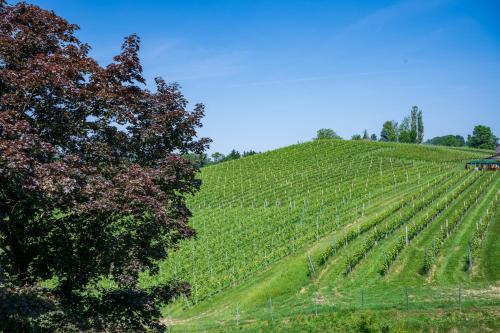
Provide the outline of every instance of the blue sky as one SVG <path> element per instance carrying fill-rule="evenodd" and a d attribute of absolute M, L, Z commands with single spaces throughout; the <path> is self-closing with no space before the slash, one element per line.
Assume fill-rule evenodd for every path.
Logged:
<path fill-rule="evenodd" d="M 148 83 L 156 76 L 180 83 L 186 96 L 192 103 L 203 102 L 206 106 L 205 127 L 199 132 L 214 139 L 211 150 L 226 153 L 231 149 L 263 151 L 311 139 L 318 128 L 331 128 L 346 139 L 366 129 L 378 135 L 384 120 L 400 120 L 409 112 L 412 105 L 417 105 L 423 110 L 426 139 L 437 135 L 454 134 L 467 135 L 477 123 L 488 125 L 500 137 L 500 4 L 498 0 L 440 1 L 296 1 L 292 0 L 162 1 L 34 0 L 30 2 L 51 10 L 82 27 L 77 36 L 92 46 L 92 54 L 101 64 L 107 64 L 120 48 L 122 38 L 136 32 L 142 39 L 141 57 Z"/>

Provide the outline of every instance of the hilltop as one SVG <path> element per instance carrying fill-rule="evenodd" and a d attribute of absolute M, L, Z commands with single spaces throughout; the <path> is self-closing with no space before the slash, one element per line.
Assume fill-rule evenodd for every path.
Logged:
<path fill-rule="evenodd" d="M 483 290 L 497 284 L 500 277 L 498 265 L 491 259 L 491 253 L 499 250 L 492 229 L 499 227 L 498 200 L 500 178 L 497 174 L 463 170 L 465 161 L 483 156 L 485 152 L 432 146 L 358 141 L 317 140 L 203 168 L 200 177 L 203 182 L 201 192 L 189 200 L 193 213 L 192 224 L 198 233 L 196 239 L 187 241 L 161 265 L 160 275 L 144 278 L 144 285 L 171 279 L 188 280 L 192 287 L 192 296 L 166 309 L 165 314 L 173 320 L 185 320 L 193 326 L 227 320 L 233 324 L 237 316 L 269 319 L 269 311 L 279 311 L 282 316 L 318 311 L 318 306 L 337 306 L 359 302 L 361 298 L 377 309 L 381 303 L 402 300 L 402 288 L 414 288 L 414 294 L 431 294 L 430 286 L 445 294 L 455 295 L 459 283 Z M 483 302 L 498 304 L 498 288 Z M 473 250 L 468 249 L 472 236 L 482 240 Z M 399 289 L 397 296 L 390 292 L 394 287 Z"/>

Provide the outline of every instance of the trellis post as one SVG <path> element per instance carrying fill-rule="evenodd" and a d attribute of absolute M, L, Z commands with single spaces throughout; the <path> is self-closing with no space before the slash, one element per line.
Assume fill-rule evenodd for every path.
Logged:
<path fill-rule="evenodd" d="M 269 305 L 269 309 L 271 318 L 271 321 L 274 321 L 273 313 L 272 300 L 270 296 L 268 301 Z"/>
<path fill-rule="evenodd" d="M 239 313 L 239 303 L 236 303 L 236 319 L 237 329 L 239 329 L 239 316 L 240 318 Z"/>
<path fill-rule="evenodd" d="M 407 246 L 409 242 L 408 237 L 408 228 L 409 227 L 405 226 L 405 236 L 406 244 Z"/>
<path fill-rule="evenodd" d="M 459 310 L 461 313 L 462 308 L 461 307 L 461 284 L 459 285 L 458 294 L 458 302 Z"/>
<path fill-rule="evenodd" d="M 314 266 L 310 257 L 310 255 L 308 255 L 308 260 L 312 274 L 314 275 L 315 274 L 315 270 Z"/>
<path fill-rule="evenodd" d="M 406 309 L 408 312 L 409 308 L 409 300 L 408 291 L 407 287 L 405 287 L 405 291 L 406 305 Z"/>
<path fill-rule="evenodd" d="M 361 291 L 361 306 L 363 310 L 364 308 L 364 288 L 362 288 Z"/>

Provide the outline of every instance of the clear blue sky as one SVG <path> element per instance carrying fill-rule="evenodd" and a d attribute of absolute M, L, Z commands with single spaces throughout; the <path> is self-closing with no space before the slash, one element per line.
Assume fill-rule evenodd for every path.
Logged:
<path fill-rule="evenodd" d="M 157 76 L 180 83 L 186 96 L 192 103 L 203 102 L 207 110 L 201 134 L 214 140 L 211 150 L 226 153 L 231 149 L 261 151 L 312 139 L 318 128 L 332 128 L 345 138 L 366 129 L 379 135 L 382 123 L 392 119 L 400 121 L 414 104 L 423 109 L 426 138 L 447 134 L 468 135 L 475 124 L 487 124 L 500 137 L 500 0 L 434 1 L 430 0 L 388 1 L 259 1 L 255 0 L 209 1 L 160 1 L 34 0 L 29 1 L 55 12 L 80 26 L 79 37 L 92 46 L 92 55 L 105 65 L 118 52 L 124 36 L 136 32 L 142 39 L 141 56 L 148 81 Z"/>

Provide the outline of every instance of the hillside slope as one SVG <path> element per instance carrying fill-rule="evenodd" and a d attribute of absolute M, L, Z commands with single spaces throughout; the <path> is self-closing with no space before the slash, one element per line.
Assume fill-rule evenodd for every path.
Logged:
<path fill-rule="evenodd" d="M 355 141 L 321 140 L 289 147 L 204 168 L 201 173 L 202 191 L 189 200 L 193 215 L 192 224 L 197 231 L 197 238 L 187 241 L 163 263 L 158 276 L 144 278 L 145 285 L 171 279 L 187 280 L 192 285 L 192 296 L 166 309 L 166 315 L 183 321 L 181 327 L 224 320 L 245 314 L 251 318 L 259 318 L 271 310 L 289 316 L 321 305 L 348 304 L 366 292 L 367 302 L 377 308 L 384 302 L 391 302 L 391 288 L 432 286 L 443 286 L 442 293 L 455 292 L 456 283 L 477 282 L 475 287 L 482 288 L 496 282 L 479 273 L 495 269 L 481 266 L 497 264 L 485 259 L 480 244 L 470 252 L 468 244 L 473 234 L 488 244 L 489 230 L 497 225 L 498 209 L 499 175 L 464 170 L 464 160 L 480 157 L 485 153 L 439 147 Z M 464 269 L 469 251 L 474 258 L 470 270 Z M 429 291 L 414 289 L 415 294 L 425 294 Z M 478 219 L 488 227 L 475 226 Z M 485 302 L 497 302 L 488 298 Z"/>

